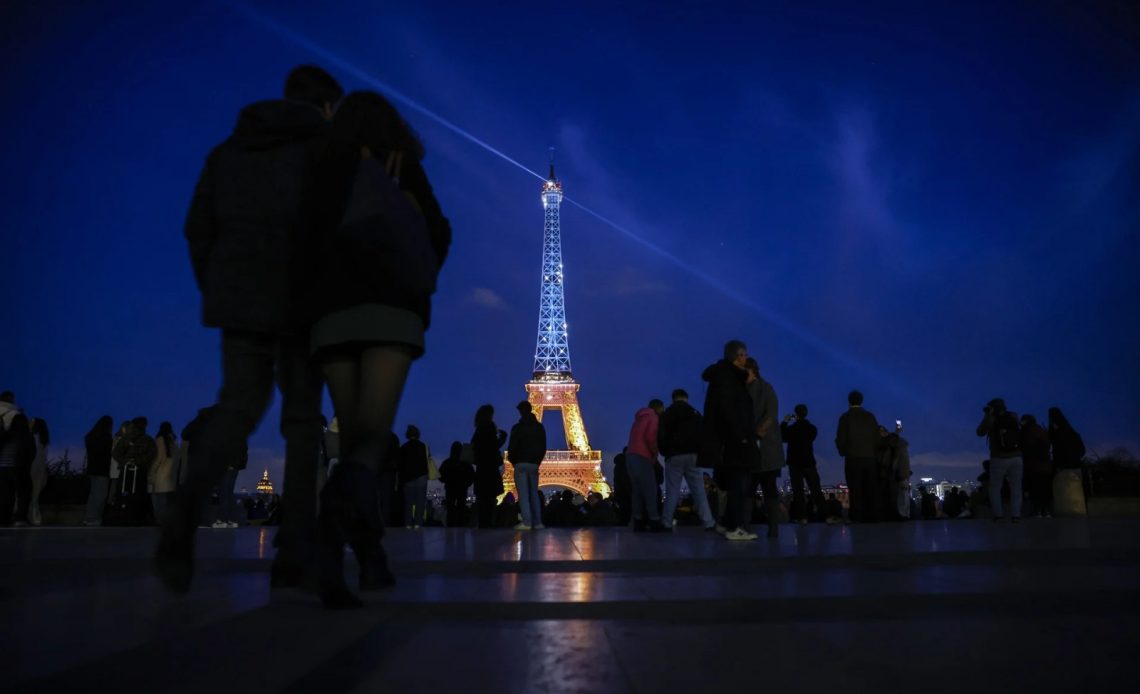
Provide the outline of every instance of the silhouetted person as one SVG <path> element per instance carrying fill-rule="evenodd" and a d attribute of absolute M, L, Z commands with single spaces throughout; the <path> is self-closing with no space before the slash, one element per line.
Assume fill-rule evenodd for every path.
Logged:
<path fill-rule="evenodd" d="M 708 385 L 704 406 L 705 442 L 702 447 L 700 466 L 717 468 L 727 495 L 727 506 L 723 523 L 726 539 L 743 541 L 756 539 L 756 535 L 749 530 L 754 496 L 753 472 L 760 468 L 752 401 L 747 388 L 748 373 L 745 367 L 748 359 L 747 345 L 738 340 L 732 340 L 725 344 L 722 359 L 706 368 L 701 377 Z"/>
<path fill-rule="evenodd" d="M 478 409 L 475 416 L 475 430 L 471 442 L 474 454 L 476 507 L 478 527 L 483 528 L 495 527 L 496 515 L 495 510 L 498 496 L 504 492 L 502 477 L 502 455 L 501 450 L 506 441 L 507 433 L 496 426 L 493 419 L 495 409 L 489 404 L 485 404 Z"/>
<path fill-rule="evenodd" d="M 963 509 L 958 487 L 954 487 L 945 493 L 943 504 L 943 515 L 953 519 L 959 517 Z"/>
<path fill-rule="evenodd" d="M 148 474 L 148 487 L 156 521 L 160 524 L 165 516 L 169 505 L 170 498 L 177 491 L 176 466 L 176 457 L 178 453 L 177 441 L 172 426 L 169 422 L 162 422 L 156 434 L 155 439 L 157 453 L 155 461 Z"/>
<path fill-rule="evenodd" d="M 761 378 L 757 361 L 750 357 L 745 364 L 749 375 L 746 384 L 753 406 L 753 420 L 760 454 L 758 473 L 755 477 L 762 490 L 764 499 L 764 516 L 768 526 L 767 537 L 773 539 L 778 536 L 779 500 L 776 481 L 785 462 L 783 445 L 780 428 L 777 423 L 778 413 L 778 398 L 772 385 Z"/>
<path fill-rule="evenodd" d="M 848 394 L 849 410 L 839 417 L 835 442 L 839 455 L 845 458 L 845 475 L 849 490 L 849 522 L 873 522 L 878 520 L 882 504 L 876 452 L 879 444 L 879 425 L 873 414 L 863 408 L 863 394 L 857 389 Z"/>
<path fill-rule="evenodd" d="M 1021 416 L 1021 443 L 1026 491 L 1037 517 L 1051 517 L 1053 512 L 1053 480 L 1055 472 L 1051 458 L 1048 432 L 1039 425 L 1033 415 L 1026 414 Z"/>
<path fill-rule="evenodd" d="M 908 441 L 901 437 L 902 426 L 897 424 L 895 432 L 890 432 L 883 426 L 879 427 L 880 442 L 877 454 L 881 493 L 881 508 L 880 515 L 883 520 L 901 520 L 909 515 L 909 498 L 908 489 L 911 472 Z"/>
<path fill-rule="evenodd" d="M 377 475 L 378 503 L 383 523 L 388 526 L 399 527 L 403 522 L 403 494 L 399 482 L 400 449 L 401 445 L 399 438 L 394 431 L 388 433 L 385 448 L 385 452 Z"/>
<path fill-rule="evenodd" d="M 658 454 L 658 443 L 657 438 L 660 414 L 664 411 L 663 403 L 658 399 L 652 399 L 646 407 L 641 408 L 636 412 L 625 453 L 627 470 L 632 484 L 632 496 L 631 511 L 634 531 L 658 531 L 667 529 L 661 522 L 660 512 L 657 505 L 659 489 L 654 468 Z"/>
<path fill-rule="evenodd" d="M 113 419 L 108 415 L 103 415 L 93 426 L 84 438 L 86 457 L 86 474 L 88 478 L 89 487 L 83 526 L 102 526 L 104 509 L 107 502 L 110 481 L 109 476 L 112 452 L 113 432 Z"/>
<path fill-rule="evenodd" d="M 375 485 L 368 485 L 383 465 L 386 443 L 412 362 L 424 354 L 424 333 L 430 327 L 432 293 L 451 243 L 451 232 L 421 164 L 425 151 L 421 141 L 392 104 L 377 92 L 352 92 L 339 104 L 330 129 L 328 149 L 323 153 L 316 186 L 321 190 L 314 243 L 318 269 L 313 293 L 316 321 L 312 330 L 312 344 L 326 379 L 341 433 L 341 460 L 321 494 L 322 552 L 329 552 L 327 584 L 341 584 L 340 542 L 348 541 L 374 573 L 388 574 L 381 541 L 383 533 Z M 414 528 L 427 521 L 426 506 L 417 484 L 403 487 L 405 508 L 415 506 Z M 326 599 L 328 606 L 356 606 L 342 591 L 343 600 Z M 336 495 L 341 502 L 324 503 Z"/>
<path fill-rule="evenodd" d="M 1016 523 L 1021 517 L 1023 464 L 1020 445 L 1020 423 L 1016 414 L 1008 410 L 1002 398 L 993 398 L 983 409 L 984 415 L 976 430 L 978 436 L 987 438 L 990 455 L 988 487 L 994 522 L 1003 518 L 1002 484 L 1008 480 L 1010 491 L 1010 518 Z"/>
<path fill-rule="evenodd" d="M 426 521 L 426 493 L 428 478 L 428 448 L 420 439 L 420 430 L 414 426 L 408 426 L 405 435 L 407 440 L 400 449 L 400 467 L 399 471 L 400 485 L 403 492 L 404 526 L 408 529 L 419 529 Z"/>
<path fill-rule="evenodd" d="M 842 502 L 837 497 L 835 493 L 830 493 L 824 505 L 824 512 L 826 523 L 831 524 L 841 521 L 843 516 L 843 509 Z"/>
<path fill-rule="evenodd" d="M 780 426 L 782 439 L 787 444 L 786 456 L 793 493 L 793 508 L 797 509 L 798 518 L 801 524 L 806 524 L 810 517 L 821 515 L 824 500 L 814 450 L 814 442 L 818 433 L 817 428 L 807 419 L 808 409 L 805 404 L 796 404 L 794 413 L 786 416 Z M 810 491 L 810 502 L 805 503 L 804 484 Z"/>
<path fill-rule="evenodd" d="M 1080 435 L 1076 432 L 1060 409 L 1056 407 L 1051 407 L 1048 412 L 1048 432 L 1053 454 L 1053 461 L 1058 469 L 1076 469 L 1081 467 L 1083 459 L 1086 453 L 1086 448 Z"/>
<path fill-rule="evenodd" d="M 235 503 L 234 491 L 237 478 L 242 470 L 246 469 L 248 462 L 248 444 L 244 440 L 234 448 L 226 452 L 226 467 L 218 487 L 218 511 L 211 526 L 215 529 L 231 529 L 239 527 L 238 516 L 239 505 Z"/>
<path fill-rule="evenodd" d="M 27 524 L 31 492 L 31 481 L 29 471 L 35 455 L 35 443 L 28 419 L 23 413 L 10 409 L 2 413 L 6 423 L 0 433 L 0 526 L 16 525 L 23 526 Z"/>
<path fill-rule="evenodd" d="M 222 480 L 234 451 L 241 448 L 270 405 L 275 382 L 282 395 L 281 430 L 286 442 L 282 521 L 275 543 L 278 551 L 271 569 L 272 587 L 298 587 L 311 571 L 316 537 L 316 485 L 321 433 L 321 378 L 310 356 L 309 321 L 300 300 L 313 292 L 313 266 L 305 240 L 316 220 L 315 157 L 343 89 L 328 73 L 314 66 L 299 66 L 287 76 L 283 99 L 260 101 L 244 108 L 230 137 L 212 151 L 199 178 L 185 226 L 195 278 L 202 295 L 202 324 L 222 330 L 222 380 L 216 412 L 195 442 L 188 481 L 167 515 L 155 560 L 156 574 L 174 592 L 188 592 L 193 574 L 194 528 L 212 488 Z"/>
<path fill-rule="evenodd" d="M 632 518 L 632 484 L 628 472 L 626 455 L 627 447 L 623 447 L 622 452 L 614 456 L 613 464 L 614 492 L 613 496 L 616 507 L 618 525 L 629 525 Z"/>
<path fill-rule="evenodd" d="M 132 526 L 145 524 L 150 514 L 149 496 L 146 485 L 147 476 L 157 456 L 157 448 L 154 440 L 146 431 L 148 423 L 146 417 L 137 417 L 132 420 L 130 430 L 113 446 L 112 457 L 120 464 L 120 476 L 118 494 L 119 513 L 123 523 Z"/>
<path fill-rule="evenodd" d="M 30 422 L 30 428 L 35 446 L 35 454 L 29 469 L 29 475 L 31 486 L 28 519 L 31 525 L 36 526 L 42 525 L 42 515 L 39 500 L 41 494 L 48 481 L 48 469 L 47 464 L 50 435 L 46 422 L 41 418 L 32 418 Z"/>
<path fill-rule="evenodd" d="M 586 497 L 585 512 L 583 520 L 583 524 L 590 527 L 602 527 L 615 525 L 618 520 L 612 502 L 603 498 L 599 492 L 592 492 Z"/>
<path fill-rule="evenodd" d="M 934 520 L 938 518 L 937 497 L 929 490 L 924 486 L 920 486 L 919 489 L 921 501 L 921 516 L 923 520 Z"/>
<path fill-rule="evenodd" d="M 474 480 L 474 470 L 472 464 L 463 458 L 463 446 L 461 442 L 456 441 L 451 444 L 449 457 L 439 466 L 440 480 L 445 490 L 445 501 L 446 521 L 448 527 L 463 527 L 467 525 L 467 508 L 466 504 L 467 492 Z"/>
<path fill-rule="evenodd" d="M 543 508 L 538 492 L 539 476 L 539 468 L 547 450 L 547 442 L 546 433 L 542 423 L 537 420 L 530 402 L 523 399 L 516 407 L 520 416 L 519 421 L 511 428 L 508 450 L 508 456 L 514 468 L 514 478 L 519 497 L 521 520 L 515 527 L 516 530 L 544 529 L 542 514 Z"/>
<path fill-rule="evenodd" d="M 704 493 L 703 474 L 697 466 L 697 459 L 702 441 L 703 417 L 688 401 L 688 393 L 682 389 L 675 389 L 672 394 L 672 402 L 659 419 L 658 438 L 659 450 L 665 457 L 665 475 L 666 491 L 662 522 L 670 527 L 674 521 L 674 515 L 680 500 L 680 486 L 683 479 L 692 497 L 695 511 L 705 529 L 714 529 L 716 524 Z"/>

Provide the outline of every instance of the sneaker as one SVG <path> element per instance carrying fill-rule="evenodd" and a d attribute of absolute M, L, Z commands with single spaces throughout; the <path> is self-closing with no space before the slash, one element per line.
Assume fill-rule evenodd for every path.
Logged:
<path fill-rule="evenodd" d="M 412 525 L 406 525 L 405 528 L 406 529 L 410 530 L 414 528 L 413 527 Z"/>
<path fill-rule="evenodd" d="M 808 525 L 808 519 L 806 518 L 802 518 L 798 521 L 801 526 L 805 526 Z"/>
<path fill-rule="evenodd" d="M 232 528 L 231 529 L 240 527 L 239 526 L 238 522 L 231 521 L 226 524 L 228 528 Z"/>
<path fill-rule="evenodd" d="M 416 524 L 412 526 L 413 531 L 414 530 L 418 530 L 422 527 L 420 525 Z"/>
<path fill-rule="evenodd" d="M 545 529 L 546 526 L 540 523 L 534 526 L 533 527 L 534 530 L 541 530 Z"/>
<path fill-rule="evenodd" d="M 220 520 L 216 520 L 211 527 L 215 529 L 224 529 L 229 527 L 227 522 Z"/>
<path fill-rule="evenodd" d="M 534 529 L 529 525 L 521 522 L 515 525 L 513 529 L 519 531 L 530 530 Z"/>
<path fill-rule="evenodd" d="M 727 527 L 718 524 L 714 526 L 713 525 L 715 532 L 724 536 L 727 532 Z"/>
<path fill-rule="evenodd" d="M 744 541 L 755 540 L 758 536 L 741 528 L 738 528 L 725 534 L 725 539 L 732 541 Z"/>

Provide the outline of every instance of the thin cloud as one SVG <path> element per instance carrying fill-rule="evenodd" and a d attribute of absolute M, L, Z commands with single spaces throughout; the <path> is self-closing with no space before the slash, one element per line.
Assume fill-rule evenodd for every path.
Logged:
<path fill-rule="evenodd" d="M 472 289 L 468 294 L 465 300 L 467 304 L 473 305 L 492 310 L 505 310 L 509 308 L 507 302 L 498 294 L 494 291 L 488 288 L 477 287 Z"/>

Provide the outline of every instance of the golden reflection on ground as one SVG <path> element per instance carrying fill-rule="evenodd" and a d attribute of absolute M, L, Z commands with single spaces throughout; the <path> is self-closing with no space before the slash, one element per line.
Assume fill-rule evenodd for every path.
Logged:
<path fill-rule="evenodd" d="M 596 599 L 597 577 L 596 573 L 579 572 L 567 574 L 568 583 L 565 598 L 571 602 L 591 602 Z"/>
<path fill-rule="evenodd" d="M 258 541 L 257 558 L 263 560 L 266 556 L 266 549 L 268 532 L 266 528 L 263 527 L 259 529 Z"/>

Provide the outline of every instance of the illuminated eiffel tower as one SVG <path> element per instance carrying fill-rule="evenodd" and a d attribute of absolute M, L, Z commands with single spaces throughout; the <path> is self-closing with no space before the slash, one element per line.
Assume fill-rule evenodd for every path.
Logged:
<path fill-rule="evenodd" d="M 560 409 L 568 449 L 560 451 L 548 450 L 539 469 L 539 486 L 559 485 L 585 495 L 594 490 L 609 497 L 610 488 L 601 471 L 602 451 L 591 450 L 577 397 L 580 386 L 572 377 L 568 342 L 560 232 L 560 205 L 563 199 L 562 186 L 555 176 L 552 154 L 549 179 L 543 184 L 541 196 L 544 212 L 543 258 L 537 342 L 532 379 L 525 386 L 529 401 L 539 422 L 547 410 Z M 508 461 L 504 467 L 504 486 L 509 491 L 514 491 L 513 468 Z"/>

